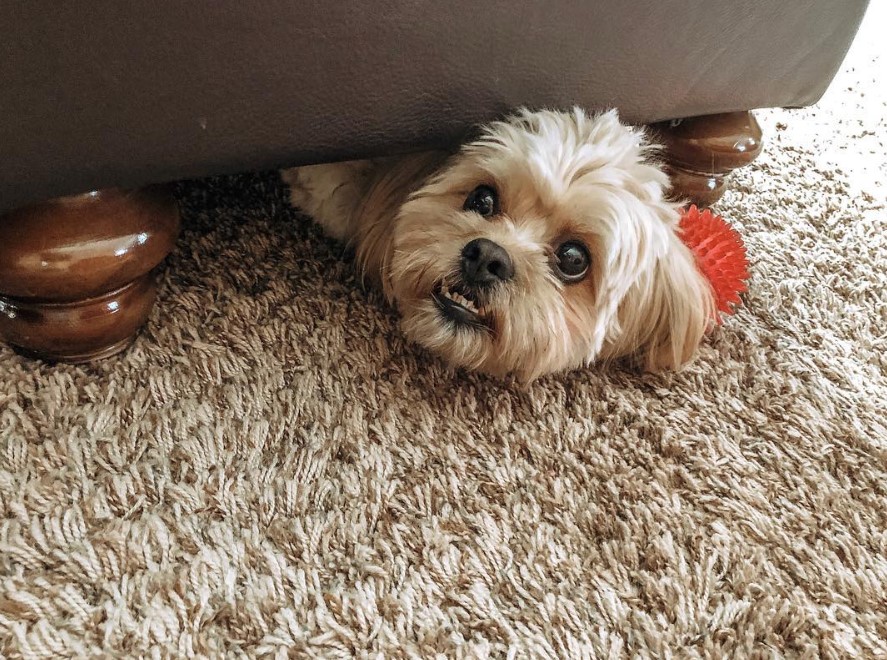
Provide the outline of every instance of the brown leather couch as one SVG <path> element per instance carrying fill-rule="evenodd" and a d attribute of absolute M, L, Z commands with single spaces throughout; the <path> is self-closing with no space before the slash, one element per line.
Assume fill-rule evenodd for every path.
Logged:
<path fill-rule="evenodd" d="M 328 0 L 210 1 L 124 3 L 107 0 L 11 0 L 0 6 L 0 210 L 97 189 L 137 187 L 182 178 L 437 147 L 459 140 L 468 127 L 520 105 L 618 107 L 625 119 L 637 123 L 732 113 L 659 127 L 671 150 L 676 177 L 712 190 L 721 185 L 724 173 L 752 158 L 761 144 L 753 120 L 745 111 L 761 107 L 809 105 L 817 100 L 832 80 L 861 21 L 868 0 L 549 0 L 332 2 Z M 56 332 L 41 339 L 42 300 L 71 304 L 102 299 L 140 268 L 147 271 L 172 238 L 144 227 L 146 214 L 112 191 L 103 200 L 118 206 L 100 211 L 101 195 L 70 200 L 13 212 L 0 221 L 0 310 L 0 332 L 17 345 L 59 359 L 79 359 L 108 352 L 110 339 L 121 345 L 150 302 L 100 345 L 65 346 L 81 317 L 57 320 Z M 32 226 L 51 235 L 54 214 L 83 228 L 83 236 L 15 243 Z M 23 309 L 28 300 L 33 326 L 11 330 L 8 309 Z M 91 247 L 89 267 L 59 249 L 73 241 Z M 98 265 L 110 274 L 79 287 L 63 286 Z M 140 234 L 153 246 L 150 259 L 141 257 Z M 35 276 L 25 263 L 50 264 Z M 102 257 L 98 244 L 118 246 Z M 22 283 L 33 275 L 40 285 Z M 154 198 L 152 209 L 166 208 Z"/>

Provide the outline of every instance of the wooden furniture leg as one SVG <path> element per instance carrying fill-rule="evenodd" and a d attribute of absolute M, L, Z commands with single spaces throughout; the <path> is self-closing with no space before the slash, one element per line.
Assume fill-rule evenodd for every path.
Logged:
<path fill-rule="evenodd" d="M 650 126 L 657 141 L 665 146 L 665 157 L 668 170 L 672 180 L 672 198 L 686 200 L 701 206 L 710 206 L 723 195 L 730 173 L 735 169 L 749 164 L 759 155 L 762 145 L 762 136 L 760 127 L 752 112 L 734 112 L 658 123 Z"/>
<path fill-rule="evenodd" d="M 110 189 L 48 201 L 0 215 L 0 336 L 20 352 L 50 361 L 83 362 L 111 356 L 127 348 L 148 318 L 156 293 L 153 271 L 172 249 L 180 227 L 176 202 L 162 186 L 130 191 Z"/>

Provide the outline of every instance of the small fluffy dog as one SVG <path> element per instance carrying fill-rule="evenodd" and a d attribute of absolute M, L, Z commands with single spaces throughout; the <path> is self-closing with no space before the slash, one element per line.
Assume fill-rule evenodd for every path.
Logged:
<path fill-rule="evenodd" d="M 622 124 L 615 111 L 593 116 L 578 108 L 568 112 L 522 110 L 505 121 L 492 123 L 455 154 L 437 153 L 294 168 L 281 173 L 291 189 L 292 203 L 313 217 L 330 236 L 352 244 L 361 272 L 381 286 L 388 299 L 399 307 L 406 336 L 455 365 L 525 380 L 599 361 L 634 355 L 647 369 L 676 368 L 690 360 L 715 314 L 712 290 L 677 233 L 680 206 L 665 199 L 668 181 L 644 132 Z"/>

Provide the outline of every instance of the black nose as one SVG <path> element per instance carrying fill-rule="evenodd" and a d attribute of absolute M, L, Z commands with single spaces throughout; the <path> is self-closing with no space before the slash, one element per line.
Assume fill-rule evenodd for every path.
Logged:
<path fill-rule="evenodd" d="M 512 279 L 514 275 L 514 268 L 510 257 L 506 250 L 496 243 L 488 239 L 480 238 L 470 241 L 463 249 L 461 255 L 461 266 L 463 277 L 467 284 L 480 287 L 487 286 Z"/>

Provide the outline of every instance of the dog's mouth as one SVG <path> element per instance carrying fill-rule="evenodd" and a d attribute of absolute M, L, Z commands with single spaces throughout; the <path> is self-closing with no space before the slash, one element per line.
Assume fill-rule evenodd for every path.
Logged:
<path fill-rule="evenodd" d="M 491 317 L 476 293 L 461 283 L 452 283 L 442 282 L 437 284 L 432 294 L 432 299 L 443 317 L 448 321 L 458 326 L 488 331 L 492 328 Z"/>

